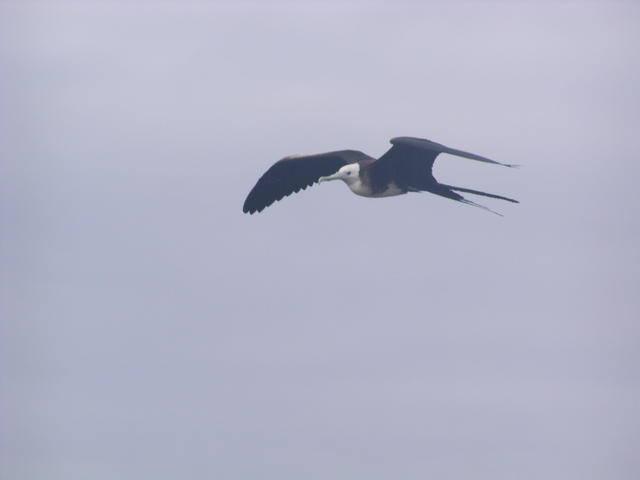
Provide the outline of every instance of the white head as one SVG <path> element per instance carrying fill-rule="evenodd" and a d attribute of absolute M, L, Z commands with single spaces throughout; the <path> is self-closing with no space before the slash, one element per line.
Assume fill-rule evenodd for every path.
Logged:
<path fill-rule="evenodd" d="M 324 177 L 320 177 L 317 182 L 320 182 L 341 179 L 347 184 L 351 184 L 359 180 L 360 167 L 359 163 L 351 163 L 340 168 L 335 174 Z"/>

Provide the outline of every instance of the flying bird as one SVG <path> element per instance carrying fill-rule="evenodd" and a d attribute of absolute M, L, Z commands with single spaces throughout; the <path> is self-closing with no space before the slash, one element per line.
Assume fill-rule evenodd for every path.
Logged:
<path fill-rule="evenodd" d="M 360 151 L 352 150 L 344 150 L 308 155 L 294 155 L 286 157 L 272 165 L 262 176 L 250 192 L 244 203 L 243 212 L 252 214 L 258 212 L 284 197 L 318 183 L 333 180 L 343 180 L 355 194 L 367 197 L 384 197 L 424 191 L 495 212 L 465 198 L 457 192 L 468 193 L 518 203 L 518 201 L 504 196 L 439 183 L 434 177 L 432 171 L 435 159 L 441 152 L 483 162 L 512 167 L 518 166 L 501 163 L 478 155 L 455 149 L 425 139 L 410 137 L 397 137 L 390 140 L 392 147 L 377 160 Z"/>

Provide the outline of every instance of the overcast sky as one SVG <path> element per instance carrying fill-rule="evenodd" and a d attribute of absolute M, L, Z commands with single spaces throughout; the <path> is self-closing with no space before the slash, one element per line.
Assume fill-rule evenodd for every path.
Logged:
<path fill-rule="evenodd" d="M 0 477 L 13 480 L 240 479 L 497 479 L 640 479 L 640 298 L 640 215 L 637 198 L 640 154 L 640 7 L 632 2 L 317 2 L 50 2 L 1 2 L 0 13 Z M 524 167 L 517 170 L 442 155 L 434 170 L 442 182 L 519 198 L 521 205 L 480 198 L 504 218 L 427 193 L 372 200 L 353 195 L 342 182 L 325 183 L 277 203 L 258 215 L 242 215 L 243 199 L 261 174 L 283 155 L 353 148 L 377 157 L 400 135 L 418 136 Z"/>

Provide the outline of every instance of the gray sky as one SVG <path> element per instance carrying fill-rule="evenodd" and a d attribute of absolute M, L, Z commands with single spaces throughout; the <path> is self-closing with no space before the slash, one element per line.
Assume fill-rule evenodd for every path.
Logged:
<path fill-rule="evenodd" d="M 0 372 L 0 477 L 22 480 L 222 478 L 226 479 L 639 479 L 640 390 L 639 259 L 640 216 L 637 208 L 640 8 L 631 2 L 314 3 L 108 2 L 5 2 L 0 5 Z M 481 199 L 505 218 L 425 193 L 373 200 L 355 196 L 339 181 L 312 188 L 251 217 L 240 212 L 245 195 L 265 169 L 284 155 L 355 147 L 378 157 L 398 135 L 420 136 L 523 167 L 517 171 L 442 155 L 434 170 L 441 181 L 519 198 L 521 205 Z"/>

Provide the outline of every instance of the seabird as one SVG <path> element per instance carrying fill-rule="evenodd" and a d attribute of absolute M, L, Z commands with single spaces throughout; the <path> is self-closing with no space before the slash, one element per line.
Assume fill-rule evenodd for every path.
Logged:
<path fill-rule="evenodd" d="M 424 139 L 412 137 L 397 137 L 390 140 L 392 147 L 377 160 L 359 151 L 353 150 L 342 150 L 310 155 L 294 155 L 286 157 L 272 165 L 257 182 L 244 202 L 243 212 L 252 214 L 261 211 L 276 201 L 316 183 L 333 180 L 343 180 L 355 194 L 367 197 L 383 197 L 399 195 L 411 192 L 427 191 L 444 197 L 492 211 L 488 208 L 466 199 L 456 191 L 519 203 L 514 199 L 467 188 L 457 187 L 440 183 L 433 177 L 432 170 L 435 159 L 441 152 L 483 162 L 512 167 L 518 166 L 501 163 L 478 155 L 455 149 Z"/>

